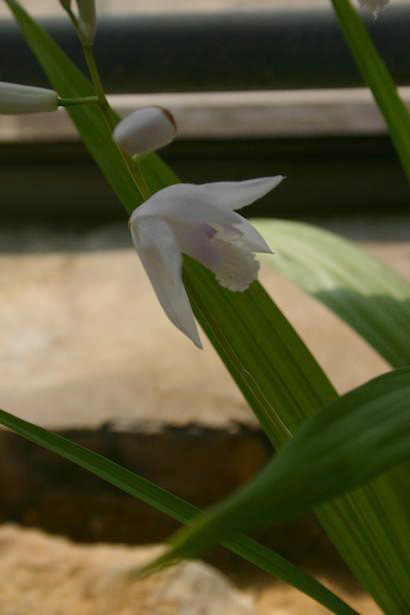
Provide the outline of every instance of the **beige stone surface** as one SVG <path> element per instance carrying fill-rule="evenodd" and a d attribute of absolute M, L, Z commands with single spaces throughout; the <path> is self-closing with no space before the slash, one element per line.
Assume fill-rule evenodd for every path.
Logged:
<path fill-rule="evenodd" d="M 142 13 L 195 11 L 199 12 L 233 10 L 241 11 L 268 10 L 279 8 L 289 10 L 322 8 L 329 7 L 329 0 L 194 0 L 147 0 L 96 0 L 98 15 L 111 14 Z M 41 17 L 63 15 L 63 11 L 58 0 L 20 0 L 21 4 L 33 15 Z M 9 15 L 9 9 L 1 2 L 0 7 L 0 18 Z M 394 4 L 406 4 L 410 0 L 393 0 Z"/>
<path fill-rule="evenodd" d="M 109 229 L 91 234 L 77 244 L 78 251 L 47 252 L 16 255 L 4 254 L 0 255 L 0 280 L 4 301 L 0 316 L 0 403 L 24 417 L 60 428 L 75 425 L 84 427 L 115 419 L 122 422 L 145 419 L 180 424 L 193 420 L 209 424 L 223 424 L 228 417 L 246 420 L 250 413 L 208 343 L 202 353 L 174 329 L 163 315 L 133 248 L 86 250 L 93 244 L 110 236 Z M 129 242 L 125 223 L 124 243 Z"/>
<path fill-rule="evenodd" d="M 324 7 L 329 6 L 329 0 L 194 0 L 148 0 L 96 0 L 97 7 L 99 14 L 117 14 L 133 12 L 149 12 L 206 11 L 237 10 L 241 11 L 254 10 L 266 10 L 274 8 L 284 8 L 288 10 L 304 8 Z M 20 0 L 21 4 L 33 14 L 41 16 L 63 14 L 58 0 Z M 8 14 L 8 9 L 0 3 L 0 17 Z M 396 4 L 405 4 L 410 0 L 391 0 Z"/>
<path fill-rule="evenodd" d="M 3 299 L 0 317 L 0 404 L 25 417 L 58 427 L 76 424 L 83 426 L 112 419 L 125 420 L 150 419 L 180 424 L 191 420 L 218 426 L 229 420 L 252 420 L 248 409 L 206 339 L 204 352 L 199 351 L 173 327 L 163 315 L 135 253 L 129 242 L 126 228 L 110 227 L 77 237 L 67 235 L 57 250 L 52 250 L 53 236 L 32 230 L 31 240 L 38 243 L 39 251 L 19 254 L 5 252 L 0 255 L 0 283 Z M 324 308 L 265 267 L 260 278 L 316 356 L 340 391 L 344 391 L 387 369 L 386 365 L 368 346 Z M 408 276 L 410 248 L 408 242 L 372 242 L 369 247 Z M 115 237 L 120 237 L 124 247 L 120 249 L 106 249 Z M 20 238 L 23 243 L 31 231 L 21 232 Z M 12 240 L 18 244 L 18 232 Z"/>
<path fill-rule="evenodd" d="M 255 609 L 255 615 L 329 615 L 330 611 L 304 595 L 297 590 L 290 586 L 279 582 L 274 582 L 269 585 L 265 586 L 261 591 L 256 593 L 255 600 L 256 604 Z M 341 598 L 363 615 L 383 615 L 371 597 L 360 591 L 348 575 L 335 573 L 332 580 L 328 579 L 330 575 L 318 575 L 319 580 L 325 584 Z"/>
<path fill-rule="evenodd" d="M 241 580 L 240 589 L 233 586 L 222 573 L 201 562 L 187 562 L 144 579 L 136 579 L 132 572 L 153 558 L 158 551 L 158 546 L 135 547 L 104 545 L 77 545 L 61 538 L 50 537 L 36 530 L 27 530 L 7 525 L 0 528 L 0 612 L 5 615 L 130 615 L 258 615 L 325 615 L 328 611 L 300 592 L 281 582 L 257 573 Z M 321 580 L 358 611 L 367 615 L 381 615 L 369 596 L 362 593 L 347 574 L 336 572 L 319 575 Z"/>
<path fill-rule="evenodd" d="M 79 546 L 60 538 L 53 538 L 34 530 L 21 530 L 11 526 L 3 526 L 0 530 L 0 612 L 5 615 L 148 615 L 250 615 L 254 613 L 251 598 L 241 594 L 217 571 L 205 564 L 197 562 L 187 562 L 144 579 L 135 579 L 135 570 L 151 560 L 158 552 L 158 547 L 135 547 L 100 545 L 94 546 Z"/>
<path fill-rule="evenodd" d="M 199 351 L 171 325 L 163 314 L 130 242 L 125 223 L 77 235 L 67 233 L 59 238 L 52 233 L 30 228 L 1 233 L 0 245 L 23 249 L 22 253 L 6 251 L 0 253 L 0 286 L 2 290 L 2 308 L 0 313 L 0 406 L 31 420 L 56 428 L 96 426 L 113 419 L 123 425 L 141 421 L 167 422 L 177 425 L 192 421 L 211 426 L 223 426 L 232 421 L 254 422 L 253 417 L 214 351 L 203 335 L 204 351 Z M 386 363 L 348 328 L 318 303 L 265 267 L 261 275 L 261 280 L 327 372 L 339 391 L 345 391 L 388 369 Z M 408 241 L 395 242 L 391 240 L 366 243 L 369 248 L 408 277 L 410 272 L 410 245 Z"/>
<path fill-rule="evenodd" d="M 117 14 L 133 12 L 151 12 L 202 11 L 231 9 L 236 10 L 265 10 L 278 7 L 289 9 L 295 7 L 328 6 L 328 0 L 197 0 L 193 2 L 189 0 L 140 0 L 136 1 L 132 0 L 96 0 L 97 7 L 99 14 Z M 42 16 L 53 15 L 64 15 L 58 0 L 21 0 L 21 4 L 34 15 Z M 1 3 L 0 8 L 0 16 L 9 14 L 8 8 Z"/>

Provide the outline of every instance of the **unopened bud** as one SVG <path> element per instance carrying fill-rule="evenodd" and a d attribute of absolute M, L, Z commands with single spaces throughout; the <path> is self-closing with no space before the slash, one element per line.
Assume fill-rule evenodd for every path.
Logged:
<path fill-rule="evenodd" d="M 88 43 L 92 45 L 94 41 L 95 36 L 96 32 L 96 13 L 95 0 L 77 0 L 78 10 L 79 27 L 83 36 Z"/>
<path fill-rule="evenodd" d="M 54 111 L 58 108 L 58 97 L 56 92 L 52 90 L 18 84 L 4 82 L 0 82 L 0 113 L 13 115 L 18 114 L 24 114 Z"/>
<path fill-rule="evenodd" d="M 152 106 L 139 109 L 122 119 L 115 128 L 113 134 L 113 138 L 121 149 L 132 155 L 146 153 L 154 151 L 170 143 L 175 137 L 177 129 L 175 121 L 171 113 L 167 110 L 158 106 Z"/>
<path fill-rule="evenodd" d="M 366 8 L 373 14 L 376 19 L 377 17 L 381 10 L 382 10 L 386 7 L 389 2 L 389 0 L 359 0 L 359 3 L 361 7 Z"/>

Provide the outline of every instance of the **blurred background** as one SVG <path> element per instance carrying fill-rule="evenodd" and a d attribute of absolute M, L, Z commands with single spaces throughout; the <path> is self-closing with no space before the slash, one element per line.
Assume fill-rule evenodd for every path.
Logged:
<path fill-rule="evenodd" d="M 272 453 L 255 420 L 209 343 L 201 353 L 173 328 L 160 309 L 131 244 L 124 211 L 79 140 L 63 110 L 50 115 L 0 117 L 0 284 L 3 293 L 0 314 L 0 407 L 82 442 L 201 506 L 207 506 L 250 478 Z M 198 182 L 282 174 L 288 177 L 274 192 L 244 212 L 248 215 L 302 220 L 342 233 L 410 279 L 410 228 L 408 222 L 409 189 L 380 114 L 356 70 L 327 0 L 138 0 L 101 0 L 97 5 L 99 16 L 95 53 L 113 106 L 122 115 L 146 104 L 160 104 L 172 110 L 179 128 L 178 139 L 161 152 L 183 181 Z M 43 529 L 85 543 L 151 543 L 165 540 L 175 524 L 68 464 L 2 430 L 0 437 L 2 455 L 0 520 Z M 389 369 L 382 359 L 327 310 L 264 266 L 260 278 L 340 391 L 345 391 Z M 311 517 L 290 526 L 269 531 L 264 540 L 294 560 L 314 568 L 325 579 L 337 576 L 340 592 L 357 591 Z M 375 23 L 370 15 L 363 16 L 406 101 L 410 106 L 410 55 L 406 53 L 410 23 L 410 2 L 394 0 Z M 48 84 L 4 6 L 0 4 L 0 80 L 44 86 Z M 326 612 L 288 588 L 259 581 L 250 591 L 248 576 L 244 593 L 256 598 L 258 613 L 271 613 L 272 604 L 289 614 Z M 22 4 L 39 19 L 81 68 L 83 64 L 77 39 L 57 0 L 27 1 Z M 15 554 L 19 544 L 43 552 L 46 571 L 49 549 L 38 539 L 5 527 L 0 552 Z M 110 573 L 110 562 L 125 555 L 105 550 L 98 562 L 96 579 Z M 119 612 L 119 605 L 92 606 L 81 612 L 80 599 L 70 607 L 80 613 Z M 21 592 L 16 590 L 14 613 L 37 612 L 38 595 L 21 611 Z M 239 563 L 220 553 L 212 562 L 232 571 Z M 377 613 L 366 597 L 357 592 L 353 599 L 368 613 Z M 82 561 L 96 551 L 85 551 L 75 556 Z M 59 613 L 51 603 L 41 613 Z"/>

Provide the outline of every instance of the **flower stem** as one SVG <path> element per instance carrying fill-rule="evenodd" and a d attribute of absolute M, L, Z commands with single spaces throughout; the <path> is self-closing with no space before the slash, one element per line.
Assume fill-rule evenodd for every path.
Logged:
<path fill-rule="evenodd" d="M 100 76 L 91 44 L 85 40 L 80 30 L 77 17 L 70 8 L 65 8 L 67 12 L 80 40 L 90 77 L 95 89 L 96 95 L 86 102 L 94 102 L 98 103 L 104 115 L 111 132 L 114 129 L 118 120 L 106 97 L 102 81 Z M 130 155 L 121 152 L 124 161 L 143 199 L 147 200 L 152 194 L 144 176 L 139 162 L 134 160 Z M 60 99 L 63 101 L 67 99 Z"/>
<path fill-rule="evenodd" d="M 80 105 L 82 104 L 99 103 L 99 98 L 96 96 L 86 96 L 88 97 L 70 98 L 58 98 L 58 106 L 66 107 Z"/>
<path fill-rule="evenodd" d="M 101 109 L 103 111 L 110 129 L 113 130 L 117 122 L 117 120 L 113 111 L 106 98 L 103 86 L 96 63 L 91 44 L 84 41 L 81 36 L 81 41 L 85 58 L 91 79 L 94 85 Z"/>
<path fill-rule="evenodd" d="M 101 108 L 105 116 L 111 131 L 114 129 L 117 123 L 117 118 L 106 97 L 91 45 L 82 42 L 84 53 L 89 72 L 95 88 Z M 143 175 L 140 164 L 129 155 L 122 152 L 123 157 L 131 174 L 133 177 L 140 193 L 144 200 L 148 199 L 152 193 Z"/>
<path fill-rule="evenodd" d="M 153 193 L 149 187 L 147 183 L 142 170 L 141 165 L 139 161 L 134 159 L 130 155 L 130 161 L 129 166 L 140 191 L 144 199 L 147 200 Z"/>
<path fill-rule="evenodd" d="M 93 82 L 99 103 L 111 131 L 115 128 L 118 120 L 106 97 L 91 45 L 82 41 L 83 51 L 92 82 Z M 134 161 L 130 155 L 121 152 L 124 160 L 134 180 L 143 199 L 147 200 L 152 194 L 144 177 L 140 166 L 138 162 Z"/>
<path fill-rule="evenodd" d="M 338 18 L 339 23 L 354 59 L 363 78 L 371 89 L 374 97 L 387 123 L 392 141 L 395 146 L 405 172 L 410 180 L 410 115 L 397 90 L 391 75 L 357 12 L 354 8 L 350 0 L 331 0 L 335 12 Z"/>

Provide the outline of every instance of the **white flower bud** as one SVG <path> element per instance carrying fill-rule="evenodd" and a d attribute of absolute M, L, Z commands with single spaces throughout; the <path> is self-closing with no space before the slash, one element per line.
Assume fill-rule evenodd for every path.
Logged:
<path fill-rule="evenodd" d="M 122 150 L 132 155 L 146 153 L 154 151 L 170 143 L 175 137 L 177 129 L 175 121 L 171 113 L 162 107 L 154 106 L 139 109 L 122 119 L 115 128 L 113 134 L 113 138 Z"/>
<path fill-rule="evenodd" d="M 376 19 L 379 13 L 379 12 L 385 8 L 389 2 L 389 0 L 359 0 L 359 3 L 361 7 L 366 8 L 373 14 Z"/>
<path fill-rule="evenodd" d="M 48 89 L 4 82 L 0 82 L 0 114 L 11 114 L 9 115 L 34 113 L 54 111 L 58 108 L 58 97 L 55 91 Z"/>
<path fill-rule="evenodd" d="M 83 36 L 89 44 L 93 44 L 96 32 L 96 13 L 95 0 L 76 0 L 78 7 L 79 27 Z"/>

